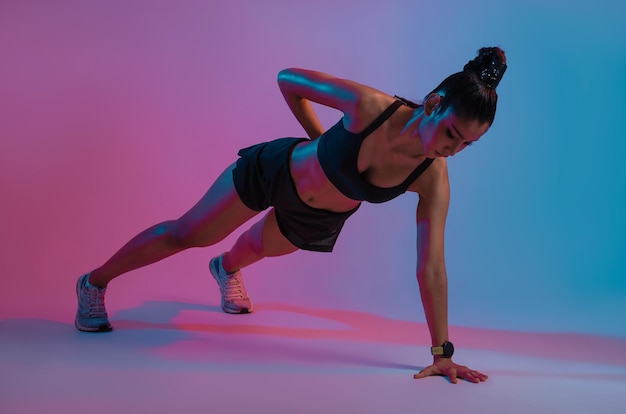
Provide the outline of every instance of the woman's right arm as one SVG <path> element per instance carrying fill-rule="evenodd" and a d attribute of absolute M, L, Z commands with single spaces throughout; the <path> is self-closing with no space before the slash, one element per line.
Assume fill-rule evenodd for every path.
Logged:
<path fill-rule="evenodd" d="M 449 340 L 448 323 L 448 286 L 444 255 L 444 239 L 445 227 L 450 199 L 450 189 L 446 159 L 437 158 L 433 164 L 409 189 L 419 193 L 419 201 L 417 211 L 417 277 L 423 306 L 431 338 L 431 346 L 441 346 L 444 342 Z M 435 356 L 432 364 L 419 372 L 413 378 L 421 378 L 432 375 L 443 375 L 448 377 L 452 383 L 456 383 L 458 377 L 476 383 L 487 380 L 487 375 L 456 363 L 450 358 L 439 357 Z"/>
<path fill-rule="evenodd" d="M 364 95 L 375 92 L 373 88 L 348 80 L 339 78 L 320 72 L 294 68 L 281 70 L 278 75 L 278 81 L 279 87 L 289 107 L 310 138 L 315 139 L 323 133 L 324 129 L 313 109 L 311 102 L 313 102 L 340 110 L 344 115 L 344 121 L 347 126 L 353 122 L 360 104 Z"/>

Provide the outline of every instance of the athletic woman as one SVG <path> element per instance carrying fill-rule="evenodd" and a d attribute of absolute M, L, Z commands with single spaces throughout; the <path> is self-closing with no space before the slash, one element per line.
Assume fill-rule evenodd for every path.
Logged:
<path fill-rule="evenodd" d="M 75 324 L 80 331 L 103 332 L 112 330 L 104 305 L 105 289 L 111 280 L 127 272 L 158 261 L 188 248 L 210 246 L 223 239 L 248 220 L 265 210 L 266 214 L 239 237 L 230 250 L 210 260 L 210 271 L 220 287 L 222 309 L 231 314 L 252 312 L 252 304 L 245 290 L 240 270 L 262 258 L 285 255 L 300 249 L 331 252 L 346 219 L 356 211 L 363 201 L 378 203 L 388 201 L 410 190 L 419 195 L 416 217 L 417 227 L 417 277 L 432 344 L 433 363 L 414 376 L 445 375 L 454 383 L 460 378 L 475 382 L 486 381 L 487 375 L 452 362 L 453 346 L 448 335 L 447 278 L 444 257 L 444 231 L 450 196 L 446 159 L 479 140 L 493 123 L 497 101 L 496 88 L 506 68 L 505 54 L 499 47 L 480 49 L 478 56 L 465 65 L 464 70 L 448 77 L 418 104 L 390 95 L 368 86 L 322 73 L 303 69 L 285 69 L 278 74 L 278 85 L 289 107 L 310 138 L 283 138 L 239 150 L 239 159 L 224 171 L 197 204 L 178 219 L 156 224 L 134 237 L 104 264 L 79 278 L 77 282 L 78 309 Z M 312 102 L 335 108 L 344 114 L 338 123 L 325 132 L 313 109 Z"/>

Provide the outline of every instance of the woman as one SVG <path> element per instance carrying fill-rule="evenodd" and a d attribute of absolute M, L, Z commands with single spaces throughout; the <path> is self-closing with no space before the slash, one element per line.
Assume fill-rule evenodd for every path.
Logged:
<path fill-rule="evenodd" d="M 452 362 L 453 347 L 448 337 L 447 308 L 447 281 L 444 258 L 444 228 L 449 202 L 449 185 L 445 158 L 454 155 L 480 138 L 494 121 L 497 99 L 495 89 L 506 69 L 506 57 L 500 48 L 482 48 L 475 59 L 468 62 L 463 71 L 449 76 L 418 105 L 358 83 L 307 70 L 289 69 L 280 72 L 278 78 L 280 89 L 288 105 L 310 138 L 284 138 L 246 148 L 239 152 L 240 158 L 223 172 L 200 201 L 179 219 L 158 224 L 137 235 L 102 266 L 79 278 L 77 284 L 78 308 L 75 324 L 79 330 L 91 332 L 111 331 L 104 305 L 105 288 L 112 279 L 126 272 L 155 262 L 188 248 L 214 245 L 261 211 L 270 208 L 263 218 L 240 236 L 230 251 L 212 259 L 209 267 L 221 290 L 223 311 L 230 313 L 248 313 L 253 309 L 243 285 L 240 269 L 263 258 L 284 255 L 300 249 L 330 252 L 346 219 L 358 209 L 362 201 L 385 202 L 409 190 L 418 193 L 417 223 L 418 233 L 417 253 L 418 263 L 417 274 L 423 305 L 431 336 L 434 363 L 414 376 L 445 375 L 454 383 L 458 377 L 474 382 L 485 381 L 488 376 Z M 311 101 L 340 110 L 344 116 L 335 126 L 325 132 L 312 108 Z"/>

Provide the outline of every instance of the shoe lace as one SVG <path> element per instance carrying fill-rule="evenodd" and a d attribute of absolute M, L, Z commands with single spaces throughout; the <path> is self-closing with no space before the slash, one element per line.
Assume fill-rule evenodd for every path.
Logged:
<path fill-rule="evenodd" d="M 87 290 L 89 297 L 89 309 L 88 311 L 89 317 L 96 318 L 107 318 L 107 314 L 105 308 L 104 302 L 105 290 L 103 289 L 92 288 Z"/>
<path fill-rule="evenodd" d="M 242 299 L 248 296 L 244 288 L 240 273 L 236 272 L 233 276 L 225 276 L 223 285 L 224 287 L 224 296 L 227 300 L 238 299 Z"/>

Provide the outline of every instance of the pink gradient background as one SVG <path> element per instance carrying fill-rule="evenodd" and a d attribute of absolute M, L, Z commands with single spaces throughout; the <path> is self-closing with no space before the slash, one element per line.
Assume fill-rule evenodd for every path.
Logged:
<path fill-rule="evenodd" d="M 487 0 L 477 2 L 359 1 L 0 1 L 0 213 L 4 220 L 0 248 L 0 413 L 54 412 L 109 411 L 196 412 L 200 409 L 222 409 L 231 412 L 385 412 L 402 409 L 496 413 L 623 411 L 626 376 L 626 287 L 623 152 L 626 147 L 618 117 L 626 108 L 623 98 L 626 38 L 623 26 L 624 6 L 601 0 L 589 8 L 563 1 L 514 5 Z M 258 311 L 240 318 L 220 313 L 218 291 L 206 273 L 208 260 L 230 246 L 238 232 L 217 246 L 189 251 L 116 280 L 107 292 L 107 306 L 116 331 L 108 335 L 86 335 L 74 332 L 75 278 L 104 261 L 134 234 L 157 222 L 178 217 L 197 200 L 242 147 L 278 137 L 304 135 L 275 85 L 278 70 L 292 66 L 321 70 L 417 100 L 448 74 L 460 69 L 481 45 L 499 44 L 508 52 L 510 67 L 502 83 L 497 121 L 482 143 L 450 162 L 453 195 L 447 233 L 451 332 L 458 349 L 458 361 L 491 374 L 488 384 L 451 386 L 439 378 L 413 382 L 411 374 L 428 362 L 428 339 L 415 278 L 415 195 L 406 195 L 384 205 L 364 205 L 348 223 L 332 255 L 304 252 L 262 262 L 246 269 L 246 284 Z M 609 150 L 590 164 L 591 136 Z M 589 77 L 603 74 L 602 108 L 587 105 L 597 100 L 598 87 Z M 322 123 L 331 126 L 340 114 L 319 107 Z M 94 387 L 108 396 L 93 408 Z"/>

